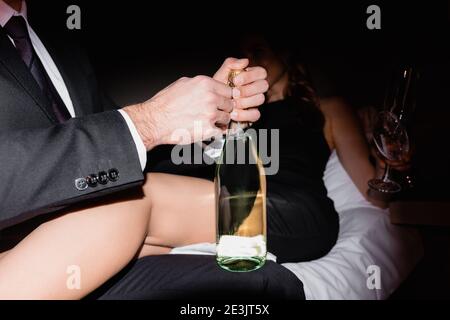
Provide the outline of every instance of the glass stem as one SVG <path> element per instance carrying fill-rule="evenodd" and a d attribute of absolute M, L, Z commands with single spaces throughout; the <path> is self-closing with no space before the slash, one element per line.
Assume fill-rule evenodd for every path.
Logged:
<path fill-rule="evenodd" d="M 384 181 L 382 182 L 386 182 L 391 180 L 389 178 L 390 170 L 390 165 L 388 164 L 386 164 L 382 180 Z"/>

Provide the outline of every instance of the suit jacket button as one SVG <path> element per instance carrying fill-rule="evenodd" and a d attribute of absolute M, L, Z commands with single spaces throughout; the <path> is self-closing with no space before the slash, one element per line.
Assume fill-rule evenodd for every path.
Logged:
<path fill-rule="evenodd" d="M 90 175 L 86 177 L 86 181 L 89 187 L 96 187 L 98 183 L 98 176 L 95 174 L 90 174 Z"/>
<path fill-rule="evenodd" d="M 77 190 L 82 191 L 87 189 L 88 187 L 88 186 L 87 182 L 85 178 L 79 178 L 75 180 L 75 186 Z"/>
<path fill-rule="evenodd" d="M 118 180 L 119 178 L 119 171 L 117 169 L 113 168 L 108 171 L 108 176 L 109 180 L 113 182 Z"/>
<path fill-rule="evenodd" d="M 98 183 L 103 184 L 101 185 L 105 185 L 108 181 L 108 176 L 106 172 L 104 171 L 100 171 L 98 174 Z"/>

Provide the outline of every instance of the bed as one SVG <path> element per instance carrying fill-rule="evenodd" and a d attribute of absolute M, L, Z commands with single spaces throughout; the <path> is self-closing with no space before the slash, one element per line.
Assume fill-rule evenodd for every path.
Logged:
<path fill-rule="evenodd" d="M 392 225 L 389 218 L 389 211 L 378 208 L 367 202 L 359 192 L 342 166 L 334 151 L 328 161 L 324 176 L 324 181 L 327 188 L 329 197 L 333 200 L 340 219 L 340 229 L 337 243 L 327 255 L 317 260 L 299 263 L 286 263 L 282 265 L 296 275 L 303 283 L 305 297 L 309 300 L 366 299 L 374 300 L 387 299 L 409 275 L 423 255 L 423 247 L 420 236 L 417 231 L 412 228 Z M 215 254 L 215 244 L 202 243 L 173 249 L 171 254 Z M 273 260 L 277 258 L 270 254 L 268 258 Z"/>

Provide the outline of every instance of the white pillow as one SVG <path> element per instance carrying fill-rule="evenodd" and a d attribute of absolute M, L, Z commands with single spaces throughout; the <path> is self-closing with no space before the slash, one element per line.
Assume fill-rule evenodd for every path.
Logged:
<path fill-rule="evenodd" d="M 340 219 L 340 227 L 338 239 L 336 244 L 327 255 L 315 261 L 282 264 L 287 268 L 294 272 L 304 285 L 306 299 L 386 299 L 394 291 L 413 269 L 423 254 L 423 246 L 419 235 L 415 229 L 395 226 L 390 223 L 389 211 L 377 208 L 364 199 L 340 163 L 337 155 L 333 151 L 328 162 L 324 176 L 324 181 L 327 188 L 329 197 L 333 200 Z M 369 281 L 372 285 L 367 285 L 368 279 L 375 269 L 379 269 L 380 281 L 379 289 L 373 287 L 374 282 Z"/>
<path fill-rule="evenodd" d="M 334 201 L 335 208 L 339 212 L 346 209 L 357 207 L 373 207 L 358 190 L 349 176 L 341 164 L 335 150 L 331 154 L 327 163 L 323 178 L 326 187 L 328 192 L 328 197 Z"/>

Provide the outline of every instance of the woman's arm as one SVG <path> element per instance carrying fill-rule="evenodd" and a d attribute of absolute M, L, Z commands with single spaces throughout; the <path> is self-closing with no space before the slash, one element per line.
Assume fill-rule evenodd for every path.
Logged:
<path fill-rule="evenodd" d="M 354 183 L 363 196 L 374 205 L 385 208 L 387 203 L 368 197 L 368 187 L 367 182 L 376 176 L 376 169 L 370 161 L 370 150 L 362 130 L 359 119 L 350 106 L 346 103 L 344 99 L 337 97 L 330 97 L 332 98 L 321 99 L 321 110 L 325 116 L 326 122 L 325 130 L 327 139 L 330 145 L 335 148 L 340 161 Z"/>

